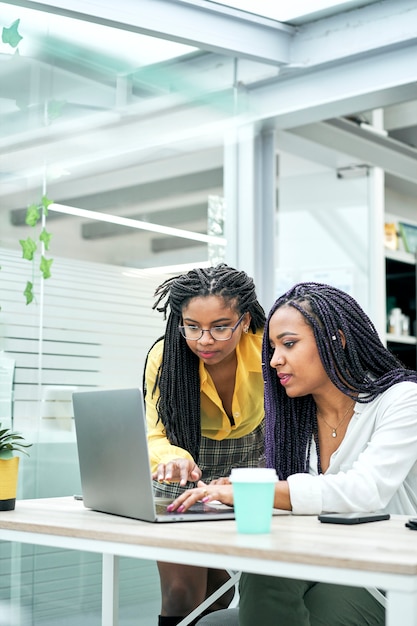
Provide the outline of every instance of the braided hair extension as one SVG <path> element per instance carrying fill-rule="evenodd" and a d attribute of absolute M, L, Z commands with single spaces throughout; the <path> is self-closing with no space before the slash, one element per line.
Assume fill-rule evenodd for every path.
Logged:
<path fill-rule="evenodd" d="M 417 372 L 406 368 L 382 343 L 372 322 L 355 300 L 345 292 L 326 284 L 308 282 L 295 285 L 277 300 L 269 313 L 265 327 L 262 352 L 263 370 L 265 384 L 266 450 L 268 466 L 275 467 L 280 479 L 286 479 L 291 473 L 308 472 L 311 441 L 315 439 L 318 456 L 318 470 L 321 474 L 316 407 L 311 395 L 298 398 L 289 398 L 277 378 L 275 369 L 270 366 L 271 352 L 268 329 L 271 317 L 282 306 L 289 306 L 298 310 L 313 330 L 319 355 L 329 379 L 342 392 L 358 402 L 368 403 L 396 383 L 403 381 L 417 382 Z"/>
<path fill-rule="evenodd" d="M 240 316 L 249 311 L 251 317 L 250 327 L 253 333 L 265 326 L 265 313 L 258 301 L 253 280 L 245 273 L 222 263 L 214 267 L 194 269 L 185 274 L 167 279 L 155 291 L 156 301 L 152 308 L 163 313 L 167 323 L 164 338 L 164 344 L 162 361 L 152 393 L 159 387 L 160 394 L 156 405 L 158 416 L 164 426 L 168 440 L 173 444 L 187 450 L 198 463 L 201 433 L 199 359 L 188 347 L 178 328 L 182 321 L 182 311 L 194 297 L 221 296 Z M 144 395 L 147 389 L 144 384 Z M 170 310 L 167 320 L 168 307 Z"/>

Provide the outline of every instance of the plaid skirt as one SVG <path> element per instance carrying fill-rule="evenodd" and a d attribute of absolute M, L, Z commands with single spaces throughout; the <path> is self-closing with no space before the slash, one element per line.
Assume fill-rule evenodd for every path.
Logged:
<path fill-rule="evenodd" d="M 200 453 L 198 465 L 202 472 L 202 480 L 207 483 L 217 478 L 229 476 L 232 468 L 265 466 L 264 445 L 264 420 L 260 425 L 252 432 L 238 439 L 215 440 L 204 437 L 201 438 Z M 153 481 L 155 497 L 175 498 L 185 490 L 194 487 L 198 484 L 189 481 L 186 487 L 181 487 L 176 483 L 160 483 Z"/>

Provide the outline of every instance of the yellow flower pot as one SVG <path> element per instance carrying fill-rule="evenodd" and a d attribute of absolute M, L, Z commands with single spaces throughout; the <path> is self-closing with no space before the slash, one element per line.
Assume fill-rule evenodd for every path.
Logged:
<path fill-rule="evenodd" d="M 17 490 L 18 471 L 19 463 L 19 457 L 16 456 L 9 459 L 0 459 L 0 511 L 14 510 L 15 506 Z"/>

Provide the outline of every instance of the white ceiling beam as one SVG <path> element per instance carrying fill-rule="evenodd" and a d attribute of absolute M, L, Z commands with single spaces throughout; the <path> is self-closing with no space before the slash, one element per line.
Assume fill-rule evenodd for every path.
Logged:
<path fill-rule="evenodd" d="M 292 53 L 302 67 L 285 70 L 281 75 L 225 93 L 224 103 L 229 102 L 228 110 L 216 110 L 210 101 L 201 106 L 196 103 L 186 104 L 182 95 L 158 112 L 151 127 L 146 119 L 132 117 L 136 132 L 126 123 L 125 128 L 132 138 L 141 137 L 141 142 L 122 146 L 120 134 L 110 147 L 101 143 L 102 139 L 97 129 L 97 138 L 100 142 L 87 142 L 98 149 L 101 154 L 85 152 L 84 168 L 104 166 L 104 161 L 115 162 L 114 146 L 120 146 L 126 166 L 137 159 L 144 160 L 148 152 L 168 146 L 181 146 L 184 151 L 221 144 L 223 133 L 231 123 L 250 123 L 261 121 L 266 126 L 284 130 L 365 110 L 396 105 L 417 99 L 417 21 L 415 0 L 382 1 L 371 6 L 344 13 L 304 26 L 293 36 Z M 239 46 L 251 50 L 262 34 L 261 28 L 271 29 L 261 21 L 251 21 L 248 13 L 244 19 L 233 14 L 202 10 L 208 5 L 199 0 L 125 0 L 117 5 L 112 1 L 72 0 L 70 9 L 66 8 L 67 0 L 27 2 L 14 0 L 14 4 L 80 16 L 96 21 L 110 22 L 119 18 L 118 26 L 143 32 L 153 24 L 155 35 L 170 38 L 192 30 L 196 40 L 213 37 L 214 46 L 229 54 L 235 54 Z M 40 158 L 22 159 L 25 141 L 18 149 L 10 145 L 7 150 L 7 163 L 38 163 Z M 69 137 L 62 136 L 56 158 L 59 162 L 65 155 L 64 165 L 71 169 L 71 150 L 64 150 L 63 141 L 70 149 L 75 136 L 73 132 Z M 243 105 L 240 119 L 230 120 L 236 96 Z M 372 28 L 368 38 L 360 20 L 369 26 L 373 16 L 378 22 L 380 31 Z M 273 36 L 282 43 L 292 35 L 278 29 Z M 41 141 L 56 143 L 50 132 Z M 105 129 L 109 138 L 113 119 Z M 39 144 L 31 147 L 39 158 Z M 75 144 L 73 148 L 78 160 L 79 147 Z M 333 27 L 326 35 L 325 25 Z M 212 33 L 216 26 L 223 32 Z M 263 60 L 271 59 L 274 55 L 269 54 Z M 112 131 L 120 133 L 116 124 Z M 253 29 L 250 38 L 247 28 Z M 333 63 L 334 54 L 339 56 Z M 155 106 L 154 100 L 147 105 Z M 169 32 L 167 22 L 172 26 Z"/>
<path fill-rule="evenodd" d="M 403 103 L 389 107 L 384 110 L 384 128 L 389 131 L 413 126 L 417 126 L 417 102 L 415 101 Z"/>
<path fill-rule="evenodd" d="M 150 126 L 147 115 L 142 120 L 140 114 L 129 117 L 127 107 L 125 122 L 122 130 L 117 122 L 107 122 L 104 135 L 97 127 L 80 135 L 71 128 L 67 136 L 59 124 L 42 130 L 33 145 L 24 141 L 18 146 L 0 144 L 0 151 L 7 155 L 7 169 L 26 169 L 29 163 L 34 172 L 24 172 L 37 185 L 44 172 L 42 154 L 48 163 L 54 163 L 74 174 L 114 168 L 115 158 L 119 157 L 118 168 L 145 161 L 152 152 L 170 146 L 185 152 L 222 145 L 223 133 L 233 124 L 261 121 L 264 126 L 287 130 L 295 127 L 417 98 L 417 45 L 387 51 L 343 64 L 343 72 L 339 65 L 323 67 L 255 86 L 243 91 L 246 112 L 233 121 L 227 111 L 217 110 L 213 107 L 199 106 L 194 103 L 178 106 L 178 102 L 159 111 Z M 79 143 L 81 139 L 90 149 L 83 149 L 81 162 Z M 17 178 L 8 191 L 15 191 L 14 184 L 21 186 Z M 231 106 L 234 95 L 230 92 L 229 97 Z"/>
<path fill-rule="evenodd" d="M 407 46 L 391 49 L 383 48 L 374 54 L 361 57 L 354 57 L 348 61 L 316 67 L 312 70 L 304 70 L 299 73 L 261 85 L 248 87 L 248 104 L 251 114 L 259 119 L 267 120 L 278 128 L 287 129 L 309 123 L 371 109 L 380 108 L 403 102 L 417 99 L 417 42 Z"/>
<path fill-rule="evenodd" d="M 246 58 L 278 66 L 289 62 L 290 44 L 295 28 L 275 21 L 219 5 L 205 3 L 200 0 L 125 0 L 118 2 L 111 0 L 101 0 L 97 2 L 89 0 L 40 0 L 33 2 L 26 0 L 11 0 L 11 4 L 18 5 L 94 22 L 207 50 L 237 57 Z"/>
<path fill-rule="evenodd" d="M 356 9 L 339 13 L 331 17 L 321 19 L 307 23 L 299 27 L 293 39 L 291 49 L 291 65 L 303 67 L 313 67 L 329 63 L 339 62 L 359 55 L 363 56 L 378 50 L 412 44 L 417 42 L 417 3 L 413 0 L 384 0 Z"/>
<path fill-rule="evenodd" d="M 389 137 L 377 134 L 361 127 L 352 121 L 340 119 L 335 119 L 299 127 L 292 130 L 295 134 L 328 147 L 332 147 L 340 152 L 350 155 L 366 164 L 377 166 L 392 175 L 412 182 L 416 182 L 417 172 L 417 150 Z"/>
<path fill-rule="evenodd" d="M 340 65 L 321 66 L 314 69 L 241 87 L 237 95 L 238 103 L 242 102 L 240 122 L 263 121 L 284 130 L 304 124 L 381 107 L 385 107 L 417 99 L 417 43 L 392 50 L 383 49 L 378 53 L 361 58 L 355 58 Z M 204 128 L 214 123 L 226 129 L 234 105 L 235 92 L 222 93 L 222 108 L 216 106 L 216 93 L 207 94 L 207 102 L 199 103 L 189 102 L 180 94 L 128 106 L 123 109 L 98 114 L 64 123 L 56 122 L 53 127 L 42 128 L 0 141 L 0 152 L 7 152 L 10 162 L 14 151 L 25 148 L 39 149 L 39 144 L 53 143 L 73 138 L 81 130 L 90 134 L 100 130 L 101 124 L 108 134 L 113 130 L 120 134 L 119 124 L 123 121 L 125 127 L 129 122 L 143 129 L 136 128 L 142 138 L 140 150 L 149 145 L 153 147 L 185 139 L 195 129 L 196 137 L 204 136 Z M 152 127 L 149 126 L 149 109 L 154 113 Z M 415 112 L 416 106 L 412 104 L 408 107 Z M 128 136 L 135 133 L 128 127 Z M 198 73 L 198 63 L 194 69 Z"/>
<path fill-rule="evenodd" d="M 67 0 L 40 0 L 33 2 L 14 0 L 15 4 L 23 4 L 93 20 L 111 23 L 119 27 L 150 33 L 163 38 L 185 41 L 191 31 L 195 42 L 204 49 L 214 49 L 225 54 L 261 59 L 265 62 L 288 63 L 281 76 L 265 78 L 260 71 L 258 84 L 243 83 L 240 92 L 243 98 L 248 92 L 251 96 L 250 109 L 247 113 L 247 121 L 268 119 L 282 129 L 355 112 L 394 105 L 417 98 L 417 5 L 415 0 L 387 0 L 303 25 L 291 34 L 280 30 L 278 23 L 200 0 L 127 0 L 115 5 L 113 0 L 72 0 L 69 10 Z M 281 56 L 273 46 L 281 45 L 286 51 Z M 269 41 L 271 48 L 262 52 L 259 46 L 269 47 Z M 287 54 L 291 40 L 291 55 Z"/>
<path fill-rule="evenodd" d="M 312 68 L 319 65 L 341 61 L 388 47 L 396 47 L 409 44 L 417 41 L 417 5 L 415 0 L 385 0 L 302 24 L 295 27 L 215 3 L 208 3 L 203 0 L 126 0 L 116 3 L 112 0 L 72 0 L 70 4 L 65 0 L 11 0 L 11 4 L 20 5 L 104 24 L 118 28 L 180 43 L 230 56 L 255 60 L 263 63 L 281 66 Z"/>

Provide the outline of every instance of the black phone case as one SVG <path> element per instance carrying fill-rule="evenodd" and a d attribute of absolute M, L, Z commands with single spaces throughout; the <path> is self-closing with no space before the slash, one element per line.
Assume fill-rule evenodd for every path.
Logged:
<path fill-rule="evenodd" d="M 359 514 L 355 514 L 355 516 L 349 517 L 348 515 L 326 514 L 319 515 L 318 518 L 321 522 L 326 523 L 338 524 L 351 525 L 372 522 L 385 520 L 390 519 L 390 515 L 387 513 L 361 513 Z"/>

